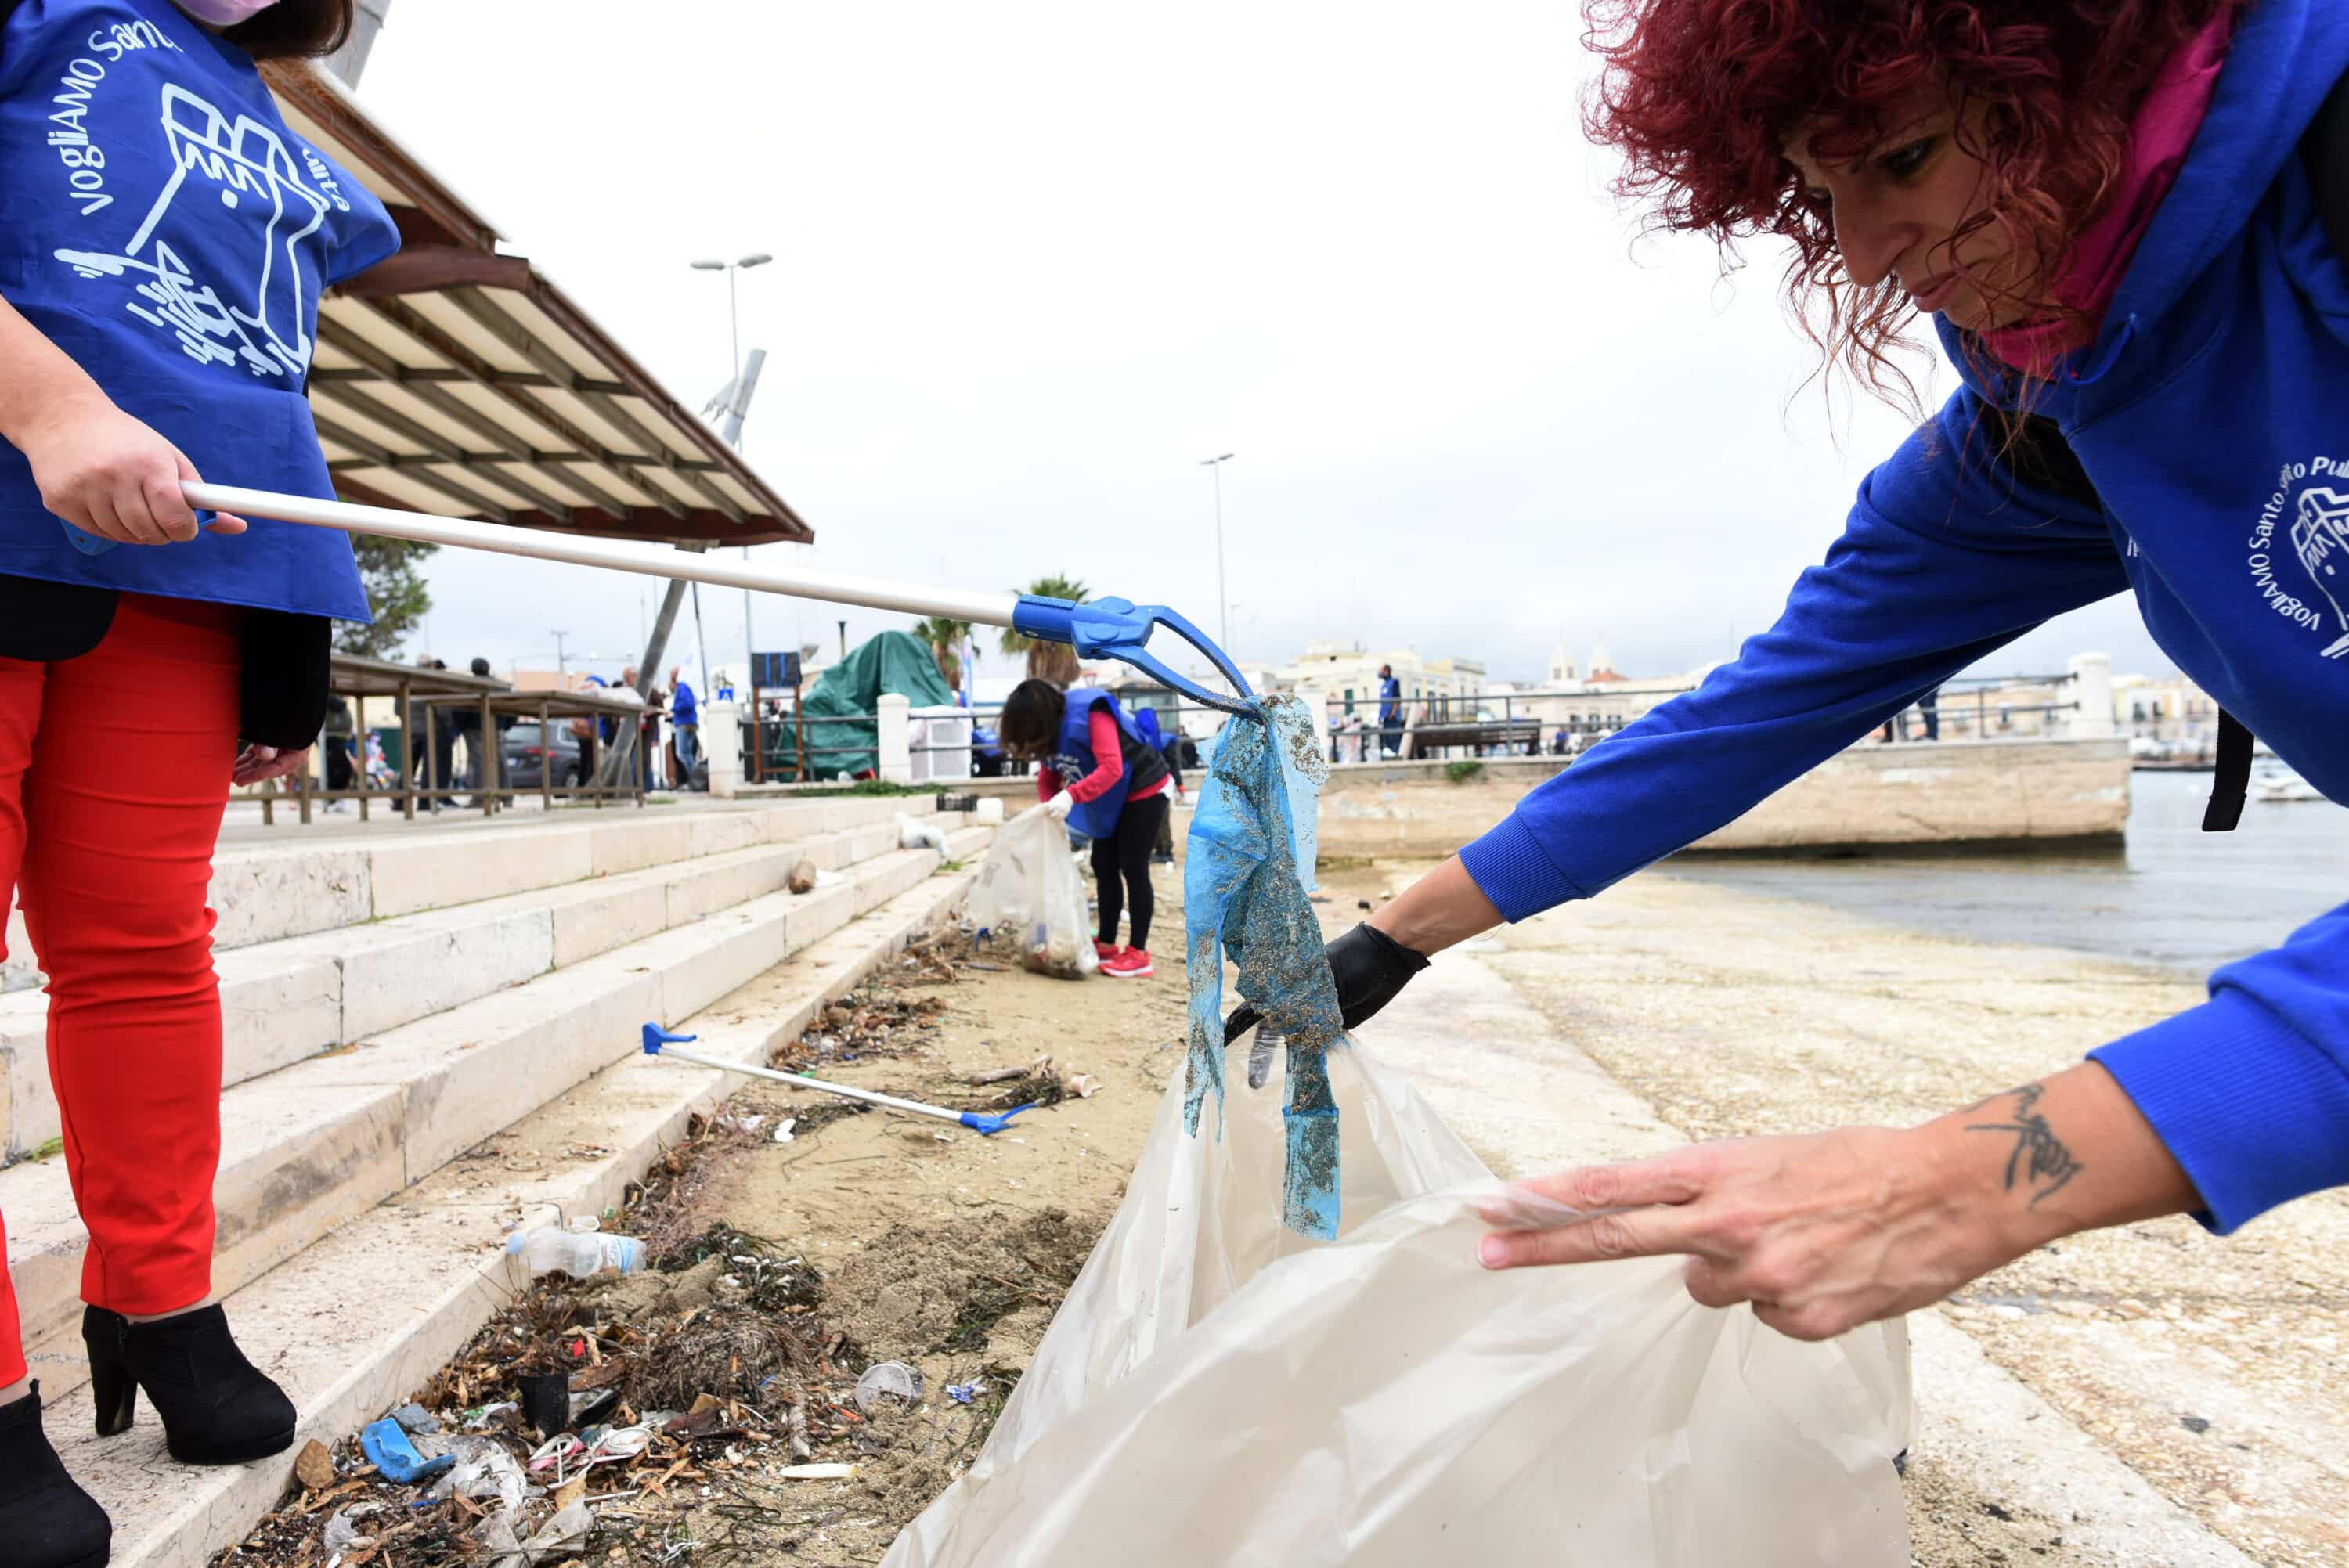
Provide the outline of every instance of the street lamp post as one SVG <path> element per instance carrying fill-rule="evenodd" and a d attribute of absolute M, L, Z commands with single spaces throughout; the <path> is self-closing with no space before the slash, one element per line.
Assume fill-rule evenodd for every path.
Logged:
<path fill-rule="evenodd" d="M 729 284 L 730 310 L 730 338 L 732 360 L 732 379 L 730 385 L 730 398 L 740 398 L 741 361 L 739 336 L 739 308 L 736 274 L 741 270 L 766 264 L 774 259 L 770 253 L 754 253 L 730 263 L 715 259 L 696 260 L 688 264 L 695 270 L 725 272 Z M 754 645 L 751 593 L 744 590 L 745 629 L 745 653 L 744 688 L 749 689 Z M 702 676 L 705 691 L 709 686 L 705 648 L 702 653 Z M 749 546 L 742 546 L 743 559 L 749 561 Z M 740 448 L 738 422 L 736 446 Z"/>
<path fill-rule="evenodd" d="M 1225 555 L 1220 500 L 1220 467 L 1237 454 L 1227 452 L 1212 459 L 1201 460 L 1201 465 L 1209 467 L 1214 477 L 1215 505 L 1218 590 L 1220 645 L 1228 651 L 1230 645 L 1228 619 L 1228 605 L 1226 599 Z"/>

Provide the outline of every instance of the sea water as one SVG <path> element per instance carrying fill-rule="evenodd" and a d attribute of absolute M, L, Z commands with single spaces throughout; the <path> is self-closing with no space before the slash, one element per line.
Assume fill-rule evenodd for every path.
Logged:
<path fill-rule="evenodd" d="M 1837 860 L 1685 855 L 1667 862 L 1664 874 L 1830 905 L 1896 927 L 1966 939 L 2069 947 L 2194 975 L 2277 944 L 2299 924 L 2349 901 L 2349 810 L 2327 801 L 2246 803 L 2240 825 L 2231 833 L 2203 833 L 2199 825 L 2212 779 L 2208 773 L 2134 773 L 2126 847 L 2103 852 L 1994 856 L 1872 854 Z"/>

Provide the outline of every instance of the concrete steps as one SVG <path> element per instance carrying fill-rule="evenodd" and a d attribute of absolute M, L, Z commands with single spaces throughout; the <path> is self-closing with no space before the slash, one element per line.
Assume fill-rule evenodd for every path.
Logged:
<path fill-rule="evenodd" d="M 941 861 L 936 851 L 890 851 L 848 867 L 838 884 L 805 894 L 769 893 L 367 1037 L 351 1049 L 299 1061 L 232 1087 L 222 1094 L 214 1291 L 228 1294 L 634 1050 L 644 1021 L 685 1018 L 824 936 L 925 882 Z M 80 1262 L 87 1243 L 60 1158 L 0 1171 L 0 1212 L 7 1216 L 11 1268 L 26 1340 L 48 1388 L 85 1376 L 78 1342 Z M 987 838 L 981 830 L 968 846 L 975 854 Z"/>
<path fill-rule="evenodd" d="M 862 810 L 743 813 L 728 833 L 687 830 L 687 824 L 616 822 L 563 832 L 519 831 L 523 855 L 484 835 L 442 835 L 385 859 L 398 872 L 365 878 L 367 892 L 393 907 L 419 899 L 531 882 L 548 873 L 542 852 L 562 870 L 603 863 L 602 872 L 311 934 L 266 940 L 217 953 L 224 1016 L 223 1089 L 337 1048 L 781 889 L 799 859 L 835 872 L 895 849 L 897 839 L 894 801 L 841 801 Z M 21 1161 L 60 1134 L 59 1114 L 49 1080 L 44 992 L 0 994 L 0 1160 Z M 743 830 L 768 833 L 812 820 L 824 826 L 794 838 L 719 849 Z M 706 850 L 636 869 L 613 869 L 653 849 Z M 293 867 L 296 885 L 316 884 L 319 867 Z M 263 923 L 249 916 L 235 922 L 249 934 Z"/>
<path fill-rule="evenodd" d="M 893 820 L 896 813 L 927 814 L 933 804 L 924 798 L 835 798 L 792 799 L 730 809 L 682 808 L 620 812 L 568 810 L 540 819 L 465 817 L 406 824 L 389 819 L 365 829 L 351 819 L 313 829 L 285 829 L 272 840 L 222 846 L 216 854 L 209 901 L 218 914 L 214 948 L 222 951 L 444 907 Z M 0 993 L 37 987 L 40 977 L 19 911 L 10 908 L 5 927 L 6 959 L 0 963 Z"/>
<path fill-rule="evenodd" d="M 228 1248 L 244 1269 L 226 1305 L 243 1346 L 296 1399 L 304 1438 L 339 1439 L 416 1390 L 507 1297 L 501 1240 L 515 1223 L 555 1212 L 600 1212 L 731 1085 L 723 1074 L 646 1060 L 635 1047 L 636 1025 L 656 1016 L 701 1035 L 698 1049 L 730 1059 L 761 1063 L 881 961 L 961 900 L 968 875 L 933 876 L 935 851 L 895 851 L 858 869 L 854 883 L 793 901 L 802 916 L 747 905 L 720 957 L 683 951 L 667 933 L 546 978 L 579 988 L 571 1003 L 543 995 L 539 1008 L 564 1007 L 557 1018 L 497 1014 L 509 1031 L 503 1076 L 480 1067 L 489 1037 L 451 1058 L 462 1029 L 436 1026 L 437 1063 L 420 1033 L 390 1044 L 372 1068 L 344 1068 L 341 1057 L 284 1103 L 278 1164 L 241 1178 L 235 1202 L 262 1226 Z M 86 1385 L 59 1358 L 44 1356 L 35 1365 L 56 1405 L 47 1426 L 73 1473 L 110 1511 L 117 1568 L 197 1568 L 240 1537 L 285 1494 L 293 1453 L 252 1466 L 202 1470 L 170 1463 L 150 1412 L 121 1438 L 97 1439 Z M 379 1142 L 346 1139 L 349 1178 L 322 1154 L 333 1141 L 294 1130 L 324 1126 L 337 1098 L 354 1112 L 342 1126 L 385 1129 Z M 499 1158 L 422 1166 L 457 1151 L 470 1128 L 495 1134 Z M 968 861 L 984 850 L 986 830 L 967 830 L 950 839 L 949 857 Z M 331 1208 L 344 1222 L 329 1235 L 306 1215 L 312 1204 Z M 777 939 L 796 950 L 779 968 L 756 960 Z M 560 1092 L 519 1104 L 562 1073 L 574 1073 Z M 315 1238 L 272 1268 L 261 1260 L 287 1253 L 296 1235 Z"/>

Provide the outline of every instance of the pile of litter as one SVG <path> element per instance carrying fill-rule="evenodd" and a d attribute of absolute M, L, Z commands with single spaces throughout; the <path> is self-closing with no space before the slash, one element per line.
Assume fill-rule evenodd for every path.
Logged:
<path fill-rule="evenodd" d="M 702 1161 L 715 1147 L 762 1133 L 761 1118 L 733 1105 L 669 1153 L 610 1226 L 646 1237 L 641 1270 L 577 1280 L 557 1272 L 533 1280 L 418 1396 L 333 1449 L 313 1441 L 297 1459 L 294 1492 L 226 1561 L 251 1568 L 439 1568 L 460 1563 L 525 1568 L 610 1561 L 713 1564 L 772 1561 L 800 1530 L 867 1521 L 894 1530 L 918 1513 L 983 1442 L 1090 1248 L 1095 1230 L 1054 1209 L 1025 1218 L 989 1213 L 945 1233 L 900 1225 L 843 1259 L 830 1280 L 806 1259 L 726 1223 L 685 1227 L 704 1207 Z M 850 1029 L 869 998 L 850 1004 Z"/>
<path fill-rule="evenodd" d="M 939 1029 L 947 1004 L 941 996 L 906 997 L 887 982 L 868 983 L 840 1001 L 831 1005 L 784 1054 L 789 1065 L 855 1061 L 867 1058 L 905 1057 L 925 1048 L 927 1043 L 922 1037 Z"/>

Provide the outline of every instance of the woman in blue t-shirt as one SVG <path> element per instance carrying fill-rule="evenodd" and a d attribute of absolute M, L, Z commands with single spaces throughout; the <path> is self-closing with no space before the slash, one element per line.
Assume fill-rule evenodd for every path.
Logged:
<path fill-rule="evenodd" d="M 383 206 L 287 125 L 254 61 L 325 54 L 348 34 L 353 0 L 0 0 L 0 894 L 16 890 L 49 985 L 47 1047 L 68 1172 L 89 1241 L 83 1274 L 84 1324 L 100 1433 L 127 1429 L 143 1387 L 177 1459 L 197 1464 L 249 1462 L 288 1446 L 295 1407 L 241 1354 L 211 1293 L 223 1038 L 206 901 L 213 847 L 229 789 L 296 769 L 324 719 L 329 620 L 368 618 L 348 540 L 323 530 L 191 512 L 177 487 L 195 478 L 326 498 L 334 493 L 305 393 L 323 289 L 395 252 L 398 236 Z M 0 1553 L 18 1568 L 92 1568 L 107 1560 L 110 1525 L 45 1440 L 11 1289 L 0 1276 Z"/>

